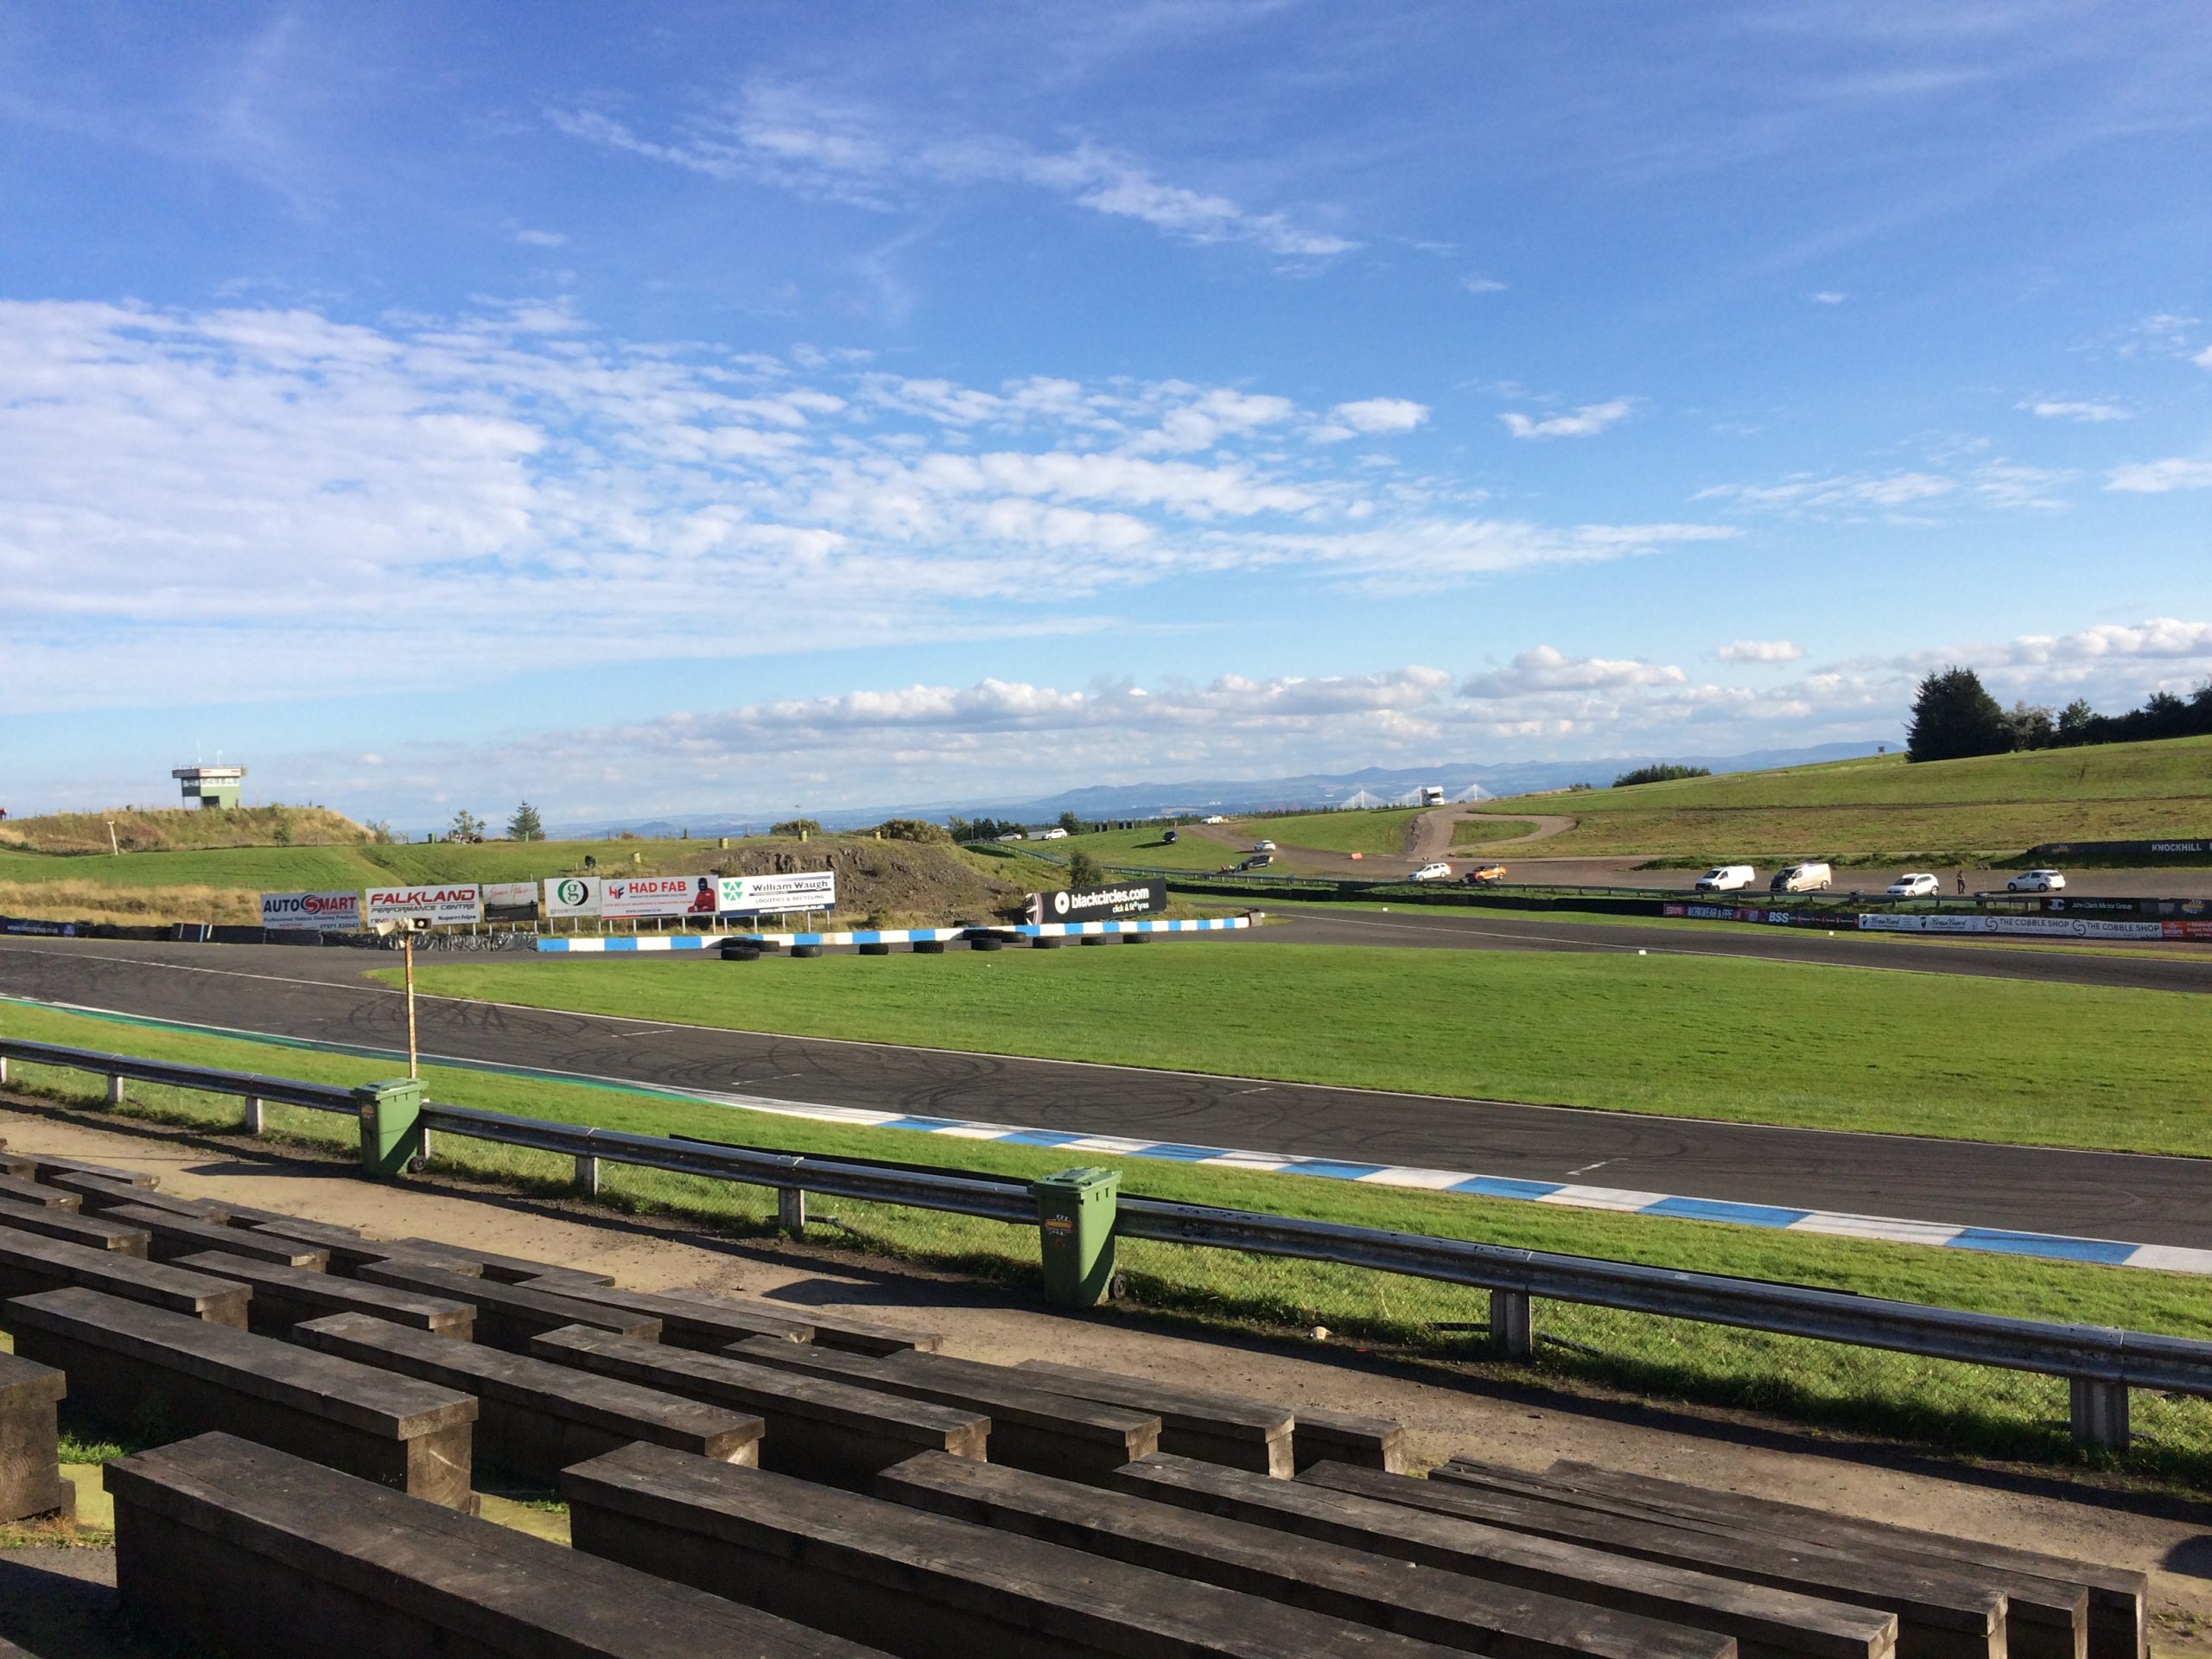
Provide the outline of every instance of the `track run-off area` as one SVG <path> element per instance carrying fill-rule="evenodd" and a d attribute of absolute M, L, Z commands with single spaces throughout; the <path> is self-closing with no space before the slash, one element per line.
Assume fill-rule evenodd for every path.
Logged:
<path fill-rule="evenodd" d="M 1486 1176 L 2201 1249 L 2212 1248 L 2212 1163 L 2196 1159 L 1783 1127 L 1306 1084 L 766 1033 L 424 995 L 417 1000 L 424 1059 L 487 1064 L 593 1081 L 630 1083 L 711 1097 L 733 1096 L 1205 1147 L 1258 1149 L 1286 1156 L 1481 1173 Z M 41 1001 L 357 1049 L 404 1052 L 404 1001 L 397 990 L 365 976 L 392 958 L 350 950 L 12 939 L 0 944 L 0 994 Z M 1269 936 L 1333 944 L 1363 928 L 1363 942 L 1481 948 L 1745 954 L 1941 974 L 1980 974 L 2164 989 L 2212 989 L 2212 963 L 1866 941 L 1564 923 L 1402 914 L 1305 912 Z M 701 974 L 810 971 L 797 963 L 734 968 L 709 960 L 691 964 Z M 1235 943 L 1158 944 L 1154 951 L 1236 950 Z M 1404 925 L 1421 937 L 1376 937 L 1382 925 Z M 950 1147 L 918 1160 L 957 1163 Z"/>

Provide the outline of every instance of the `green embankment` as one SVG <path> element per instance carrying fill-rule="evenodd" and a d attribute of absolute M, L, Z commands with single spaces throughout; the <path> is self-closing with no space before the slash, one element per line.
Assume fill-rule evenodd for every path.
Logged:
<path fill-rule="evenodd" d="M 2011 855 L 2048 842 L 2212 835 L 2212 738 L 2189 738 L 1914 764 L 1895 753 L 1840 762 L 1500 802 L 1483 809 L 1503 817 L 1535 808 L 1575 816 L 1577 827 L 1544 842 L 1543 856 L 1629 855 L 1699 862 L 1732 857 L 1768 860 L 1802 856 L 1875 863 L 1916 860 L 1950 864 Z"/>
<path fill-rule="evenodd" d="M 775 961 L 753 965 L 601 959 L 418 968 L 418 983 L 443 995 L 706 1025 L 1420 1092 L 1825 1128 L 2150 1152 L 2212 1154 L 2212 1071 L 2202 1064 L 2203 1000 L 2183 995 L 1675 955 L 1493 953 L 1250 944 L 1166 943 L 1148 949 Z"/>
<path fill-rule="evenodd" d="M 1085 1154 L 1122 1172 L 1126 1191 L 1148 1196 L 1836 1288 L 1989 1312 L 2212 1338 L 2212 1302 L 2200 1280 L 2178 1275 L 1515 1203 Z M 1538 1371 L 1874 1429 L 1994 1454 L 2069 1459 L 2063 1382 L 1554 1303 L 1538 1311 Z M 1124 1244 L 1122 1260 L 1134 1302 L 1205 1322 L 1255 1323 L 1286 1333 L 1320 1324 L 1351 1340 L 1400 1344 L 1411 1357 L 1479 1364 L 1480 1348 L 1461 1335 L 1486 1316 L 1482 1293 L 1344 1268 L 1153 1244 Z M 430 1065 L 424 1073 L 435 1099 L 645 1134 L 683 1134 L 820 1156 L 851 1155 L 1034 1178 L 1065 1165 L 1065 1152 L 810 1122 L 633 1091 Z M 0 1033 L 41 1041 L 346 1084 L 390 1074 L 390 1059 L 327 1054 L 301 1045 L 247 1042 L 0 1002 Z M 845 1245 L 1016 1279 L 1034 1270 L 1031 1230 L 838 1199 L 833 1236 Z M 617 1209 L 671 1212 L 740 1232 L 773 1232 L 773 1197 L 760 1191 L 607 1166 L 602 1201 Z M 2212 1471 L 2212 1422 L 2199 1403 L 2138 1393 L 2131 1467 L 2196 1483 Z M 569 1177 L 567 1160 L 442 1136 L 433 1172 L 558 1192 Z M 208 1127 L 236 1123 L 236 1102 L 133 1084 L 127 1112 Z M 272 1131 L 337 1148 L 353 1133 L 346 1119 L 270 1107 Z M 98 1078 L 16 1065 L 10 1083 L 93 1106 L 101 1099 Z"/>
<path fill-rule="evenodd" d="M 1397 855 L 1405 853 L 1412 824 L 1425 809 L 1413 808 L 1379 809 L 1331 811 L 1239 820 L 1228 826 L 1234 833 L 1254 840 L 1271 839 L 1282 848 L 1333 852 Z"/>
<path fill-rule="evenodd" d="M 1460 821 L 1453 825 L 1452 848 L 1456 850 L 1528 836 L 1538 827 L 1534 822 L 1484 815 Z M 1507 849 L 1495 849 L 1501 854 Z"/>

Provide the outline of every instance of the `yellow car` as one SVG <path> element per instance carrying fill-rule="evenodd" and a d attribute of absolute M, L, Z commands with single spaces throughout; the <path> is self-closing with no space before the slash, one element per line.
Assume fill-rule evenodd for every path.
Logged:
<path fill-rule="evenodd" d="M 1505 865 L 1494 863 L 1475 868 L 1468 871 L 1462 879 L 1466 885 L 1488 885 L 1502 881 L 1506 877 L 1507 870 Z"/>

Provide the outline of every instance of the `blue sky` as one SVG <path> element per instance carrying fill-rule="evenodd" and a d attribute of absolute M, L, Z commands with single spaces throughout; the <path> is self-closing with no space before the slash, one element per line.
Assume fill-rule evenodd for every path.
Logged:
<path fill-rule="evenodd" d="M 0 732 L 10 810 L 165 799 L 168 768 L 199 755 L 246 762 L 254 792 L 421 824 L 530 797 L 555 816 L 994 798 L 1092 782 L 1464 760 L 1725 752 L 1896 736 L 1917 673 L 1967 660 L 2004 696 L 2120 707 L 2212 669 L 2212 21 L 2197 4 L 1859 3 L 1854 4 L 886 6 L 0 8 Z"/>

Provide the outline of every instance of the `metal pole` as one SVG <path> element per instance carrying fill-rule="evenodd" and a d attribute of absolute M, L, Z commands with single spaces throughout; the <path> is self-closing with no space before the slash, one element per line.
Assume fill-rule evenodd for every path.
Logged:
<path fill-rule="evenodd" d="M 417 1060 L 417 1038 L 412 955 L 412 931 L 403 936 L 408 1048 L 409 1077 L 413 1080 L 418 1077 Z"/>

